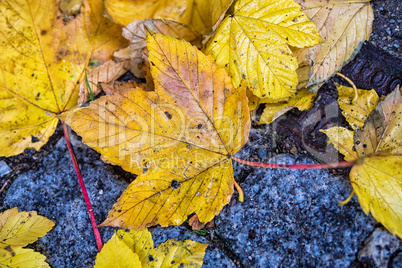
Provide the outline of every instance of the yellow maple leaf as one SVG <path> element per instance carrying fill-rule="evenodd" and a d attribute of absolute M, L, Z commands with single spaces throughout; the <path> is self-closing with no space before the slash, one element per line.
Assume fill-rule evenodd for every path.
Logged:
<path fill-rule="evenodd" d="M 309 92 L 309 90 L 305 88 L 306 89 L 299 90 L 293 98 L 290 98 L 288 102 L 284 103 L 267 103 L 265 109 L 261 115 L 259 123 L 262 124 L 269 124 L 277 118 L 294 108 L 296 108 L 302 111 L 307 110 L 311 108 L 314 102 L 316 95 L 315 93 Z M 265 103 L 265 99 L 261 99 L 259 103 Z"/>
<path fill-rule="evenodd" d="M 60 12 L 57 2 L 49 0 L 43 1 L 30 0 L 22 2 L 10 1 L 0 3 L 0 46 L 2 53 L 0 60 L 0 156 L 9 156 L 21 153 L 27 148 L 33 148 L 37 150 L 46 143 L 55 130 L 58 119 L 48 114 L 57 114 L 70 109 L 77 104 L 79 83 L 83 78 L 83 72 L 91 59 L 96 62 L 101 63 L 110 58 L 112 51 L 127 43 L 120 35 L 121 29 L 103 17 L 103 5 L 101 0 L 84 1 L 81 12 L 76 18 L 69 21 L 67 17 Z"/>
<path fill-rule="evenodd" d="M 108 267 L 141 267 L 145 268 L 158 267 L 162 268 L 175 267 L 202 267 L 205 251 L 208 245 L 190 240 L 178 241 L 171 239 L 154 248 L 151 233 L 146 229 L 139 231 L 132 230 L 128 231 L 118 230 L 106 244 L 100 253 L 98 253 L 95 265 L 95 268 Z M 123 251 L 123 255 L 119 256 L 119 251 Z M 138 259 L 142 259 L 141 263 Z"/>
<path fill-rule="evenodd" d="M 105 6 L 108 14 L 115 22 L 124 25 L 128 25 L 131 21 L 153 18 L 157 19 L 162 18 L 171 19 L 177 22 L 185 24 L 190 26 L 201 34 L 208 34 L 213 30 L 215 25 L 219 23 L 223 17 L 226 11 L 230 6 L 234 0 L 222 0 L 220 1 L 206 0 L 143 0 L 137 1 L 127 0 L 105 0 Z"/>
<path fill-rule="evenodd" d="M 138 89 L 119 91 L 111 95 L 103 97 L 91 103 L 89 107 L 76 109 L 60 116 L 83 138 L 84 142 L 102 154 L 102 158 L 114 164 L 120 165 L 126 170 L 140 175 L 132 182 L 112 209 L 103 225 L 120 226 L 127 228 L 141 229 L 158 223 L 163 226 L 182 223 L 190 213 L 196 212 L 201 222 L 209 222 L 230 201 L 234 184 L 231 155 L 237 152 L 247 141 L 250 127 L 249 113 L 246 94 L 244 88 L 233 89 L 229 75 L 224 70 L 218 67 L 210 56 L 206 56 L 195 47 L 187 42 L 154 33 L 147 38 L 151 71 L 155 84 L 155 92 L 148 92 Z"/>
<path fill-rule="evenodd" d="M 50 267 L 45 261 L 46 257 L 39 253 L 35 252 L 31 249 L 27 249 L 21 248 L 36 241 L 40 237 L 44 236 L 47 232 L 51 230 L 54 225 L 53 222 L 42 216 L 37 215 L 36 211 L 24 212 L 18 212 L 18 209 L 15 207 L 0 214 L 0 267 Z"/>
<path fill-rule="evenodd" d="M 301 67 L 297 71 L 300 84 L 298 88 L 315 85 L 325 81 L 349 62 L 360 49 L 363 42 L 369 39 L 372 29 L 372 25 L 374 17 L 372 8 L 369 0 L 329 0 L 325 1 L 319 0 L 311 0 L 307 1 L 301 0 L 294 0 L 302 6 L 302 12 L 306 14 L 316 25 L 324 41 L 311 48 L 299 49 L 295 54 Z"/>
<path fill-rule="evenodd" d="M 312 46 L 320 42 L 320 37 L 314 24 L 300 11 L 301 7 L 292 0 L 275 0 L 253 1 L 239 0 L 235 5 L 233 14 L 226 18 L 219 26 L 214 37 L 207 43 L 206 54 L 211 54 L 215 59 L 218 65 L 227 69 L 232 78 L 233 85 L 236 87 L 240 85 L 242 79 L 246 80 L 248 87 L 257 97 L 269 99 L 272 103 L 285 100 L 294 95 L 298 83 L 296 70 L 298 66 L 296 58 L 292 56 L 289 46 L 299 47 Z"/>
<path fill-rule="evenodd" d="M 340 85 L 336 83 L 336 85 L 338 92 L 338 103 L 343 115 L 351 127 L 355 130 L 364 126 L 365 121 L 371 112 L 377 105 L 380 99 L 374 89 L 370 90 L 357 89 L 358 94 L 358 98 L 356 99 L 356 103 L 352 103 L 355 93 L 353 88 Z"/>

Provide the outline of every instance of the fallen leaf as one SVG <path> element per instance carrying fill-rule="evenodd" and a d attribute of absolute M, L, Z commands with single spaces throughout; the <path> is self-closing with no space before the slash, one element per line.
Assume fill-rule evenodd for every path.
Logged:
<path fill-rule="evenodd" d="M 129 89 L 133 89 L 138 87 L 144 90 L 146 90 L 146 85 L 147 84 L 134 81 L 114 81 L 114 82 L 106 84 L 107 83 L 99 83 L 100 87 L 105 94 L 110 95 L 117 91 L 119 91 Z"/>
<path fill-rule="evenodd" d="M 60 10 L 68 16 L 77 15 L 82 5 L 83 1 L 84 0 L 61 0 L 59 3 Z"/>
<path fill-rule="evenodd" d="M 353 188 L 365 213 L 371 213 L 376 220 L 380 222 L 393 234 L 402 238 L 402 157 L 398 155 L 377 156 L 375 155 L 366 157 L 352 168 L 350 175 Z"/>
<path fill-rule="evenodd" d="M 128 24 L 127 26 L 123 28 L 123 36 L 130 41 L 130 45 L 128 48 L 130 51 L 131 67 L 131 71 L 136 77 L 143 78 L 145 77 L 144 73 L 142 70 L 142 66 L 149 58 L 143 56 L 143 52 L 146 48 L 146 38 L 147 32 L 153 32 L 171 36 L 171 37 L 190 42 L 198 47 L 201 47 L 202 35 L 185 25 L 171 20 L 149 19 L 144 20 L 138 20 Z"/>
<path fill-rule="evenodd" d="M 112 95 L 103 97 L 91 103 L 89 107 L 76 109 L 59 117 L 64 120 L 82 137 L 84 142 L 102 154 L 102 158 L 114 164 L 120 165 L 126 170 L 140 175 L 129 186 L 109 213 L 108 217 L 102 225 L 119 226 L 126 228 L 142 229 L 148 226 L 159 224 L 163 226 L 182 223 L 194 211 L 202 222 L 209 222 L 230 201 L 234 183 L 231 156 L 243 146 L 248 138 L 250 123 L 245 88 L 234 89 L 226 72 L 215 64 L 212 58 L 205 55 L 189 43 L 155 33 L 147 38 L 151 70 L 155 83 L 155 92 L 146 92 L 140 89 L 118 91 Z"/>
<path fill-rule="evenodd" d="M 26 268 L 38 267 L 43 268 L 47 267 L 51 267 L 45 262 L 46 258 L 45 256 L 37 252 L 35 252 L 31 249 L 27 249 L 19 247 L 8 247 L 6 248 L 0 248 L 0 267 Z"/>
<path fill-rule="evenodd" d="M 316 97 L 316 94 L 311 92 L 307 89 L 303 89 L 298 91 L 294 97 L 289 99 L 288 103 L 273 103 L 275 104 L 270 103 L 266 104 L 266 106 L 260 118 L 259 124 L 269 124 L 279 117 L 287 112 L 292 109 L 296 108 L 302 111 L 310 109 L 312 106 Z M 264 98 L 259 102 L 264 104 Z"/>
<path fill-rule="evenodd" d="M 272 103 L 285 100 L 294 95 L 298 83 L 296 70 L 298 66 L 296 58 L 292 56 L 289 46 L 299 47 L 312 46 L 320 42 L 320 37 L 314 24 L 300 11 L 301 7 L 292 0 L 284 0 L 276 1 L 272 0 L 256 1 L 239 0 L 234 6 L 234 14 L 226 18 L 219 26 L 214 37 L 207 43 L 206 53 L 213 56 L 220 67 L 225 67 L 232 78 L 233 86 L 238 87 L 244 78 L 248 87 L 257 97 L 270 99 Z"/>
<path fill-rule="evenodd" d="M 375 152 L 383 152 L 395 154 L 402 154 L 402 130 L 401 126 L 402 116 L 402 98 L 400 90 L 398 86 L 394 91 L 387 96 L 385 100 L 381 101 L 368 117 L 362 130 L 357 130 L 355 134 L 355 146 L 357 153 L 360 157 L 371 154 Z"/>
<path fill-rule="evenodd" d="M 128 231 L 126 230 L 117 230 L 117 237 L 127 245 L 138 257 L 143 267 L 145 267 L 145 263 L 149 262 L 148 255 L 149 257 L 149 251 L 154 248 L 153 243 L 152 236 L 150 232 L 146 229 L 140 231 L 136 231 L 132 229 Z"/>
<path fill-rule="evenodd" d="M 115 232 L 106 244 L 105 244 L 100 253 L 98 253 L 95 262 L 94 268 L 112 268 L 110 267 L 117 268 L 132 268 L 141 267 L 141 263 L 137 254 L 134 253 L 131 248 L 118 238 Z"/>
<path fill-rule="evenodd" d="M 309 86 L 320 83 L 325 81 L 338 71 L 352 59 L 360 49 L 363 42 L 369 39 L 372 29 L 372 25 L 374 17 L 370 1 L 366 0 L 347 0 L 343 1 L 337 0 L 311 0 L 307 1 L 303 0 L 294 0 L 302 6 L 302 12 L 306 14 L 314 23 L 317 27 L 324 41 L 311 48 L 306 48 L 295 53 L 299 63 L 303 68 L 297 71 L 301 87 Z"/>
<path fill-rule="evenodd" d="M 103 12 L 103 6 L 102 1 L 85 1 L 81 9 L 81 13 L 69 22 L 59 9 L 57 1 L 36 1 L 32 0 L 22 2 L 10 1 L 0 3 L 0 46 L 2 53 L 0 60 L 0 156 L 11 156 L 21 153 L 27 148 L 33 148 L 39 150 L 48 140 L 55 130 L 58 120 L 48 114 L 57 114 L 70 109 L 77 104 L 79 83 L 83 80 L 83 72 L 90 61 L 101 63 L 109 59 L 113 50 L 126 45 L 126 41 L 120 35 L 121 28 L 102 16 Z"/>
<path fill-rule="evenodd" d="M 358 129 L 363 128 L 365 121 L 371 112 L 377 105 L 379 101 L 379 97 L 374 89 L 370 90 L 357 89 L 358 97 L 355 104 L 352 104 L 352 100 L 354 99 L 355 93 L 353 88 L 335 84 L 337 88 L 338 92 L 338 103 L 343 115 L 349 124 L 354 130 Z"/>
<path fill-rule="evenodd" d="M 192 216 L 188 221 L 189 225 L 191 226 L 192 230 L 199 230 L 203 229 L 206 225 L 206 223 L 201 223 L 199 220 L 197 215 L 196 214 Z"/>
<path fill-rule="evenodd" d="M 26 212 L 22 212 L 18 213 L 18 210 L 15 206 L 15 208 L 8 210 L 0 215 L 0 248 L 4 248 L 8 246 L 18 246 L 23 247 L 35 241 L 40 237 L 44 236 L 54 226 L 53 222 L 42 216 L 37 215 L 35 211 Z"/>
<path fill-rule="evenodd" d="M 202 34 L 209 34 L 213 29 L 214 25 L 219 23 L 230 6 L 234 0 L 223 0 L 219 1 L 205 0 L 169 0 L 143 0 L 139 1 L 123 0 L 105 0 L 105 6 L 108 14 L 115 22 L 123 25 L 127 25 L 133 21 L 153 18 L 158 19 L 170 19 L 180 23 L 188 25 L 197 31 Z"/>
<path fill-rule="evenodd" d="M 320 129 L 320 133 L 321 132 L 326 134 L 329 140 L 328 139 L 328 144 L 332 144 L 341 154 L 345 156 L 344 159 L 346 161 L 352 161 L 356 159 L 357 157 L 356 153 L 354 151 L 354 131 L 347 129 L 343 127 L 332 127 L 328 129 Z"/>

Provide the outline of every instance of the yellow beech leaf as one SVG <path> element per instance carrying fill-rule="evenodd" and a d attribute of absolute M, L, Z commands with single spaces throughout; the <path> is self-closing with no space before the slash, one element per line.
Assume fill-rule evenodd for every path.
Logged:
<path fill-rule="evenodd" d="M 134 268 L 141 267 L 141 263 L 137 254 L 134 253 L 131 248 L 118 238 L 118 234 L 114 233 L 110 240 L 105 244 L 100 253 L 98 253 L 96 259 L 94 268 Z"/>
<path fill-rule="evenodd" d="M 370 90 L 357 89 L 358 97 L 355 104 L 352 104 L 352 100 L 354 99 L 355 93 L 353 88 L 340 85 L 336 84 L 338 92 L 338 103 L 342 113 L 351 127 L 355 130 L 358 129 L 363 128 L 365 121 L 371 112 L 377 105 L 379 101 L 379 97 L 374 89 Z"/>
<path fill-rule="evenodd" d="M 307 1 L 303 0 L 294 0 L 302 6 L 302 12 L 306 14 L 314 23 L 317 27 L 324 41 L 311 48 L 300 50 L 295 54 L 298 58 L 298 62 L 303 68 L 297 71 L 300 82 L 300 87 L 309 86 L 320 83 L 326 80 L 348 63 L 360 49 L 363 42 L 369 39 L 372 29 L 372 25 L 374 17 L 372 8 L 369 0 L 311 0 Z"/>
<path fill-rule="evenodd" d="M 301 111 L 307 110 L 311 108 L 314 102 L 316 95 L 315 93 L 309 92 L 309 90 L 305 88 L 297 92 L 295 96 L 286 103 L 278 103 L 274 104 L 270 103 L 266 104 L 266 106 L 261 116 L 259 123 L 262 124 L 269 124 L 273 121 L 293 108 L 297 108 Z M 266 101 L 262 98 L 259 103 L 263 103 Z"/>
<path fill-rule="evenodd" d="M 180 267 L 184 267 L 188 268 L 193 267 L 202 267 L 204 255 L 208 244 L 199 243 L 194 241 L 188 240 L 182 241 L 178 241 L 171 239 L 153 249 L 149 253 L 148 258 L 148 262 L 143 265 L 143 267 L 157 268 Z"/>
<path fill-rule="evenodd" d="M 141 65 L 149 59 L 143 57 L 143 50 L 146 49 L 146 38 L 147 32 L 159 33 L 164 35 L 168 35 L 172 37 L 190 42 L 198 47 L 201 47 L 202 35 L 198 33 L 188 26 L 182 24 L 171 20 L 149 19 L 138 20 L 131 23 L 123 28 L 123 36 L 130 41 L 130 47 L 129 45 L 131 64 L 131 72 L 138 77 L 142 78 L 146 76 L 141 69 Z"/>
<path fill-rule="evenodd" d="M 344 159 L 347 161 L 352 161 L 356 159 L 357 157 L 356 153 L 353 151 L 354 141 L 354 131 L 346 129 L 347 128 L 341 127 L 333 127 L 324 130 L 322 129 L 321 128 L 320 132 L 325 133 L 328 137 L 328 143 L 333 145 L 339 152 L 345 156 Z"/>
<path fill-rule="evenodd" d="M 218 1 L 210 0 L 138 0 L 134 1 L 130 0 L 105 0 L 105 6 L 108 14 L 115 22 L 124 25 L 128 25 L 131 21 L 153 18 L 162 18 L 171 19 L 177 22 L 185 24 L 190 26 L 201 34 L 209 34 L 213 29 L 214 25 L 220 22 L 226 11 L 230 6 L 234 0 L 222 0 Z"/>
<path fill-rule="evenodd" d="M 37 215 L 35 211 L 26 212 L 22 212 L 18 213 L 17 207 L 12 209 L 8 210 L 0 215 L 0 248 L 5 248 L 11 246 L 18 246 L 22 247 L 27 245 L 35 241 L 40 237 L 44 236 L 54 226 L 53 222 L 42 216 Z"/>
<path fill-rule="evenodd" d="M 42 1 L 30 0 L 21 2 L 13 0 L 5 2 L 0 2 L 0 48 L 2 52 L 0 59 L 0 156 L 9 156 L 19 154 L 27 148 L 33 148 L 37 150 L 46 143 L 50 136 L 55 130 L 58 120 L 48 114 L 58 114 L 74 107 L 77 103 L 79 84 L 82 79 L 84 70 L 92 57 L 92 62 L 102 63 L 109 59 L 113 50 L 125 45 L 126 41 L 120 36 L 121 28 L 103 17 L 103 5 L 101 0 L 84 1 L 80 14 L 70 21 L 59 9 L 57 1 L 46 0 Z"/>
<path fill-rule="evenodd" d="M 289 46 L 300 47 L 312 46 L 320 42 L 320 37 L 314 24 L 300 11 L 301 7 L 292 0 L 271 0 L 255 1 L 238 0 L 234 8 L 234 14 L 226 18 L 219 26 L 214 37 L 207 43 L 206 54 L 211 54 L 215 59 L 218 65 L 226 68 L 232 78 L 233 85 L 238 88 L 242 79 L 246 80 L 248 86 L 258 98 L 266 98 L 273 102 L 285 100 L 294 95 L 298 83 L 296 70 L 298 66 L 296 58 L 292 56 Z"/>
<path fill-rule="evenodd" d="M 371 113 L 367 119 L 363 129 L 361 130 L 358 129 L 355 134 L 355 146 L 358 156 L 360 157 L 377 152 L 383 152 L 395 154 L 402 154 L 402 130 L 401 126 L 402 116 L 402 98 L 400 89 L 398 86 L 394 91 L 387 96 L 385 100 L 381 101 Z"/>
<path fill-rule="evenodd" d="M 148 35 L 147 42 L 151 71 L 155 84 L 155 92 L 148 92 L 138 89 L 118 91 L 111 95 L 103 97 L 91 103 L 89 107 L 76 109 L 60 116 L 83 138 L 83 142 L 100 152 L 103 158 L 109 162 L 120 165 L 126 170 L 140 175 L 129 186 L 109 213 L 108 217 L 102 225 L 119 226 L 126 228 L 142 229 L 148 226 L 159 224 L 163 226 L 182 223 L 194 211 L 202 222 L 209 222 L 230 201 L 234 183 L 231 156 L 243 146 L 248 138 L 250 123 L 246 93 L 244 88 L 233 88 L 229 77 L 224 70 L 218 67 L 210 56 L 206 56 L 195 47 L 187 42 L 158 34 Z"/>
<path fill-rule="evenodd" d="M 127 245 L 134 253 L 138 255 L 140 261 L 144 268 L 145 263 L 149 262 L 148 253 L 153 247 L 153 242 L 152 237 L 150 232 L 146 229 L 140 231 L 136 231 L 132 229 L 133 230 L 117 230 L 117 237 Z"/>
<path fill-rule="evenodd" d="M 50 267 L 45 261 L 47 257 L 37 252 L 35 252 L 31 249 L 27 249 L 19 247 L 11 247 L 9 246 L 5 248 L 0 248 L 0 267 L 30 268 L 35 267 L 41 268 Z"/>
<path fill-rule="evenodd" d="M 361 205 L 366 214 L 371 213 L 375 219 L 382 223 L 391 233 L 402 238 L 402 156 L 396 155 L 379 156 L 378 155 L 366 157 L 351 169 L 350 177 L 354 191 L 358 197 Z"/>

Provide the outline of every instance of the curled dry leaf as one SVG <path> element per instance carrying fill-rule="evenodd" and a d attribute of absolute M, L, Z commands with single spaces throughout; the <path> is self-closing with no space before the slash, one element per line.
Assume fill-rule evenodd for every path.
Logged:
<path fill-rule="evenodd" d="M 324 41 L 313 47 L 298 50 L 295 54 L 301 67 L 297 72 L 300 84 L 299 88 L 321 83 L 325 81 L 339 70 L 350 61 L 359 50 L 363 42 L 369 39 L 372 29 L 372 25 L 374 17 L 372 8 L 369 0 L 311 0 L 307 1 L 301 0 L 294 0 L 302 6 L 302 11 L 314 22 L 318 29 Z"/>
<path fill-rule="evenodd" d="M 144 89 L 142 90 L 146 90 L 146 85 L 147 84 L 134 81 L 123 81 L 125 82 L 119 81 L 114 81 L 114 82 L 106 84 L 107 83 L 100 83 L 100 87 L 102 90 L 107 95 L 112 95 L 114 92 L 129 89 L 133 89 L 138 87 Z"/>
<path fill-rule="evenodd" d="M 9 156 L 19 154 L 27 148 L 32 148 L 39 150 L 48 140 L 56 128 L 58 119 L 48 114 L 57 114 L 70 109 L 77 104 L 79 85 L 83 78 L 84 70 L 91 60 L 102 63 L 109 59 L 114 50 L 127 45 L 125 40 L 120 36 L 121 28 L 103 17 L 103 6 L 102 1 L 84 1 L 80 14 L 71 20 L 64 20 L 66 16 L 59 11 L 58 2 L 49 0 L 43 1 L 30 0 L 21 2 L 14 1 L 0 2 L 0 48 L 2 52 L 0 59 L 0 156 Z"/>
<path fill-rule="evenodd" d="M 289 46 L 299 47 L 312 46 L 320 42 L 320 37 L 314 23 L 304 14 L 299 11 L 301 7 L 292 0 L 272 1 L 274 0 L 254 1 L 239 0 L 234 6 L 234 14 L 226 18 L 219 26 L 214 37 L 208 43 L 206 47 L 206 54 L 211 54 L 220 67 L 225 67 L 232 78 L 233 86 L 238 87 L 243 79 L 247 81 L 247 86 L 257 97 L 268 99 L 272 102 L 276 102 L 286 100 L 295 94 L 298 82 L 296 70 L 298 66 L 297 61 L 293 56 Z"/>
<path fill-rule="evenodd" d="M 140 1 L 124 0 L 105 0 L 105 6 L 108 14 L 117 24 L 126 25 L 137 20 L 150 19 L 170 19 L 180 23 L 188 25 L 198 32 L 204 35 L 209 33 L 213 30 L 215 25 L 219 24 L 219 23 L 234 0 L 221 0 L 219 1 L 211 0 L 144 0 Z"/>
<path fill-rule="evenodd" d="M 130 51 L 131 67 L 131 71 L 136 77 L 143 78 L 145 77 L 143 69 L 142 71 L 144 63 L 148 61 L 148 57 L 143 55 L 144 50 L 146 50 L 146 39 L 147 33 L 152 32 L 170 36 L 178 39 L 187 41 L 198 47 L 201 47 L 202 35 L 201 35 L 189 27 L 180 23 L 171 20 L 151 19 L 147 19 L 143 20 L 138 20 L 131 23 L 123 28 L 123 36 L 130 41 L 130 45 L 128 48 Z"/>
<path fill-rule="evenodd" d="M 120 165 L 126 170 L 140 175 L 132 182 L 112 209 L 103 225 L 140 229 L 157 224 L 164 226 L 181 224 L 194 211 L 202 222 L 209 222 L 230 201 L 234 184 L 231 155 L 237 152 L 247 141 L 250 127 L 249 113 L 246 94 L 244 88 L 233 89 L 231 80 L 224 70 L 218 67 L 212 58 L 205 55 L 189 43 L 158 34 L 148 35 L 147 42 L 151 70 L 155 83 L 155 92 L 146 92 L 140 89 L 118 91 L 112 95 L 103 97 L 91 103 L 89 107 L 74 110 L 60 116 L 83 138 L 83 142 L 100 152 L 103 158 L 109 162 Z"/>
<path fill-rule="evenodd" d="M 99 86 L 100 83 L 110 83 L 116 80 L 130 69 L 130 62 L 128 61 L 115 62 L 114 60 L 109 60 L 103 64 L 93 69 L 89 75 L 88 73 L 87 79 L 93 95 L 94 96 L 98 95 L 102 90 Z M 87 86 L 86 81 L 82 81 L 80 85 L 78 105 L 81 105 L 85 103 L 89 100 L 89 90 Z"/>
<path fill-rule="evenodd" d="M 260 118 L 259 124 L 269 124 L 282 115 L 294 108 L 296 108 L 302 111 L 310 109 L 312 106 L 316 97 L 316 93 L 309 92 L 309 90 L 305 88 L 297 92 L 293 98 L 290 98 L 288 102 L 284 103 L 268 103 L 265 108 Z M 260 103 L 265 103 L 264 99 L 260 99 Z"/>
<path fill-rule="evenodd" d="M 353 98 L 354 100 L 355 93 L 353 88 L 340 85 L 336 83 L 336 85 L 338 92 L 338 103 L 343 115 L 349 124 L 354 130 L 358 129 L 363 128 L 365 121 L 371 112 L 377 105 L 379 101 L 379 97 L 374 89 L 371 90 L 357 89 L 358 97 L 355 104 L 352 103 Z"/>

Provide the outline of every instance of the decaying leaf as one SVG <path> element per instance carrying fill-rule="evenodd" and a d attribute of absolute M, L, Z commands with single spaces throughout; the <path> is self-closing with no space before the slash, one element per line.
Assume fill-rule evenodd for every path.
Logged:
<path fill-rule="evenodd" d="M 105 6 L 108 14 L 115 22 L 123 25 L 127 25 L 136 20 L 140 20 L 153 18 L 158 19 L 171 19 L 177 22 L 188 25 L 197 31 L 202 34 L 209 34 L 213 29 L 214 25 L 220 22 L 226 11 L 230 6 L 234 0 L 222 0 L 218 1 L 210 0 L 142 0 L 138 1 L 126 0 L 105 0 Z"/>
<path fill-rule="evenodd" d="M 134 81 L 123 81 L 125 82 L 119 81 L 114 81 L 114 82 L 106 84 L 107 83 L 101 83 L 99 84 L 102 91 L 106 93 L 108 95 L 110 95 L 117 91 L 119 91 L 127 89 L 133 89 L 138 87 L 144 90 L 146 90 L 146 85 L 147 84 Z"/>
<path fill-rule="evenodd" d="M 284 103 L 268 103 L 265 108 L 261 116 L 259 123 L 262 124 L 269 124 L 277 118 L 294 108 L 296 108 L 302 111 L 307 110 L 311 108 L 314 102 L 316 95 L 315 93 L 309 92 L 309 90 L 305 88 L 297 92 L 293 98 L 290 98 L 288 102 Z M 264 104 L 264 98 L 259 102 Z"/>
<path fill-rule="evenodd" d="M 142 267 L 144 268 L 159 267 L 163 268 L 168 267 L 202 267 L 205 251 L 208 245 L 189 240 L 182 241 L 178 241 L 171 239 L 160 245 L 156 248 L 153 247 L 153 243 L 151 233 L 146 229 L 142 231 L 129 230 L 129 231 L 118 230 L 106 244 L 102 251 L 97 256 L 95 268 L 108 267 Z M 122 251 L 122 255 L 118 254 Z"/>
<path fill-rule="evenodd" d="M 244 88 L 233 89 L 229 75 L 224 70 L 218 67 L 210 56 L 206 56 L 190 43 L 158 34 L 148 35 L 147 42 L 151 70 L 155 83 L 155 92 L 146 92 L 140 89 L 118 91 L 112 95 L 103 97 L 91 103 L 89 107 L 74 110 L 60 116 L 82 137 L 84 142 L 102 154 L 102 158 L 114 164 L 120 165 L 126 170 L 140 175 L 132 182 L 112 209 L 103 225 L 140 229 L 157 224 L 164 226 L 181 224 L 194 211 L 202 222 L 209 222 L 230 201 L 234 183 L 231 156 L 239 150 L 247 141 L 250 127 L 249 113 L 246 94 Z"/>
<path fill-rule="evenodd" d="M 142 70 L 142 65 L 149 59 L 143 56 L 143 52 L 146 48 L 146 38 L 147 32 L 152 32 L 170 36 L 178 39 L 187 41 L 198 47 L 201 47 L 202 35 L 185 25 L 171 20 L 151 19 L 146 19 L 144 20 L 138 20 L 128 24 L 127 26 L 123 28 L 123 36 L 130 41 L 130 46 L 127 48 L 130 50 L 131 68 L 131 72 L 137 77 L 141 78 L 145 77 L 144 73 Z"/>
<path fill-rule="evenodd" d="M 344 159 L 347 161 L 352 161 L 356 159 L 357 157 L 356 153 L 355 153 L 353 148 L 354 144 L 354 131 L 348 129 L 343 127 L 333 127 L 324 130 L 322 129 L 321 128 L 320 132 L 325 133 L 328 137 L 328 143 L 333 145 L 339 152 L 345 156 Z"/>
<path fill-rule="evenodd" d="M 304 67 L 298 70 L 298 76 L 300 83 L 299 87 L 311 86 L 325 81 L 349 62 L 360 49 L 363 42 L 369 39 L 372 29 L 372 25 L 374 17 L 372 8 L 369 0 L 310 0 L 306 1 L 302 0 L 294 0 L 302 6 L 302 12 L 306 14 L 316 25 L 324 41 L 311 48 L 306 48 L 295 53 L 298 58 L 299 65 Z"/>
<path fill-rule="evenodd" d="M 358 97 L 355 104 L 352 103 L 355 93 L 352 87 L 348 87 L 337 84 L 336 85 L 338 92 L 338 103 L 343 115 L 348 122 L 351 127 L 355 130 L 363 127 L 365 121 L 371 112 L 377 105 L 379 101 L 379 97 L 374 89 L 370 90 L 357 89 Z"/>
<path fill-rule="evenodd" d="M 85 1 L 81 9 L 81 13 L 71 20 L 64 20 L 66 16 L 60 12 L 57 1 L 42 1 L 30 0 L 21 2 L 15 1 L 0 2 L 0 46 L 2 53 L 0 60 L 0 156 L 9 156 L 19 154 L 27 148 L 33 148 L 37 150 L 46 143 L 56 127 L 58 119 L 48 114 L 57 114 L 70 109 L 77 104 L 79 84 L 83 79 L 83 72 L 90 61 L 102 63 L 109 59 L 113 51 L 122 46 L 126 46 L 126 41 L 120 36 L 121 28 L 103 17 L 103 5 L 101 0 Z"/>
<path fill-rule="evenodd" d="M 257 97 L 269 99 L 273 102 L 285 100 L 294 95 L 298 83 L 296 71 L 298 66 L 297 61 L 293 56 L 289 46 L 299 47 L 312 46 L 320 42 L 320 37 L 314 24 L 300 11 L 301 7 L 292 0 L 275 0 L 253 1 L 239 0 L 234 6 L 234 14 L 226 18 L 219 26 L 214 37 L 207 43 L 206 54 L 211 54 L 219 66 L 225 67 L 232 78 L 233 86 L 238 87 L 244 78 L 248 87 Z"/>
<path fill-rule="evenodd" d="M 35 211 L 25 212 L 18 212 L 18 209 L 15 207 L 0 214 L 0 267 L 50 267 L 45 261 L 46 257 L 39 253 L 35 252 L 31 249 L 27 249 L 21 248 L 27 245 L 34 242 L 39 238 L 43 236 L 52 229 L 54 223 L 46 218 L 38 215 Z"/>
<path fill-rule="evenodd" d="M 87 77 L 87 79 L 93 95 L 94 96 L 98 95 L 102 90 L 99 84 L 102 83 L 110 83 L 116 80 L 130 69 L 130 61 L 124 61 L 116 62 L 113 60 L 109 60 L 103 64 L 93 69 Z M 89 94 L 89 90 L 86 81 L 82 81 L 80 85 L 79 94 L 78 105 L 81 105 L 85 103 L 90 99 Z"/>
<path fill-rule="evenodd" d="M 350 177 L 353 188 L 365 213 L 371 213 L 376 220 L 380 222 L 393 234 L 402 238 L 402 155 L 375 155 L 373 156 L 365 157 L 361 162 L 356 164 L 351 170 Z"/>

